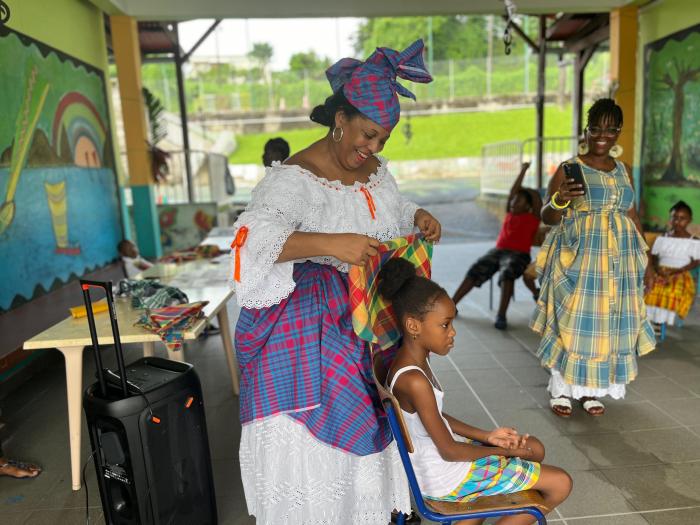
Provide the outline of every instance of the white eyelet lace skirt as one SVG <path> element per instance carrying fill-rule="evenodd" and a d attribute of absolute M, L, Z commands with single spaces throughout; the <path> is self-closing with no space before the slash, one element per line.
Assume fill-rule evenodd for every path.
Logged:
<path fill-rule="evenodd" d="M 382 452 L 366 456 L 357 456 L 332 447 L 319 441 L 302 425 L 283 414 L 243 425 L 239 453 L 243 486 L 249 514 L 256 516 L 256 525 L 337 525 L 341 523 L 353 524 L 386 525 L 390 520 L 390 514 L 393 509 L 410 510 L 408 485 L 395 441 Z"/>

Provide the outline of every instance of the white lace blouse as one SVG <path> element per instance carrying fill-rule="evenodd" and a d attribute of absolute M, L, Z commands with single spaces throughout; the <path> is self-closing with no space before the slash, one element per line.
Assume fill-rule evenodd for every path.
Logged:
<path fill-rule="evenodd" d="M 656 238 L 652 247 L 651 253 L 658 256 L 659 260 L 659 265 L 671 268 L 680 268 L 690 263 L 692 259 L 700 259 L 700 240 L 693 238 L 683 238 L 664 235 Z"/>
<path fill-rule="evenodd" d="M 419 207 L 406 199 L 400 194 L 395 180 L 388 169 L 386 158 L 378 157 L 380 165 L 366 184 L 356 182 L 351 186 L 344 185 L 339 181 L 328 181 L 299 166 L 274 163 L 253 191 L 251 201 L 234 225 L 235 229 L 245 226 L 249 229 L 247 238 L 240 252 L 240 282 L 233 282 L 239 307 L 263 308 L 278 304 L 294 290 L 295 284 L 292 276 L 294 263 L 300 261 L 276 262 L 288 238 L 294 231 L 332 233 L 353 233 L 364 234 L 383 241 L 411 233 L 414 227 L 414 215 Z M 331 257 L 311 257 L 311 261 L 335 266 L 339 271 L 348 272 L 348 264 Z M 374 210 L 374 219 L 370 208 L 372 203 Z"/>

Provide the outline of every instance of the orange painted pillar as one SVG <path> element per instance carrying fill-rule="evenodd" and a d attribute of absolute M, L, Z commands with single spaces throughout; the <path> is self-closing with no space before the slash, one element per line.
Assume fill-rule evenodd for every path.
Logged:
<path fill-rule="evenodd" d="M 155 202 L 149 152 L 147 148 L 148 131 L 142 92 L 141 61 L 137 22 L 132 16 L 110 16 L 113 49 L 118 78 L 123 120 L 129 177 L 133 204 L 133 217 L 139 249 L 142 255 L 156 258 L 162 255 L 159 222 Z"/>
<path fill-rule="evenodd" d="M 625 149 L 620 159 L 632 166 L 634 159 L 635 111 L 636 85 L 636 73 L 638 42 L 638 6 L 627 6 L 612 10 L 610 14 L 610 75 L 611 85 L 616 87 L 615 100 L 622 109 L 624 118 L 623 130 L 617 142 Z"/>

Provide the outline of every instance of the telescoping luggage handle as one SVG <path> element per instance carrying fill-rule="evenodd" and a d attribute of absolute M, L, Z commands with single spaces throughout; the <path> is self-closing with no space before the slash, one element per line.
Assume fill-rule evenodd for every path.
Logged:
<path fill-rule="evenodd" d="M 107 397 L 106 384 L 101 355 L 99 349 L 98 337 L 92 309 L 92 303 L 89 288 L 98 288 L 105 291 L 109 312 L 121 385 L 122 393 L 125 398 L 128 397 L 128 394 L 124 361 L 112 291 L 112 281 L 105 282 L 86 280 L 81 279 L 80 283 L 85 303 L 88 323 L 92 342 L 100 389 L 102 397 Z"/>

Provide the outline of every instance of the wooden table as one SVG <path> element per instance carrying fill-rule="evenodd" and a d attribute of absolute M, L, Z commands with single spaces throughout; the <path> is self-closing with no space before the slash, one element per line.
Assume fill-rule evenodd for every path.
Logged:
<path fill-rule="evenodd" d="M 80 490 L 81 442 L 81 409 L 83 390 L 83 348 L 92 345 L 86 317 L 75 319 L 70 317 L 25 342 L 23 346 L 24 350 L 56 348 L 64 354 L 65 362 L 70 443 L 72 486 L 73 490 Z M 238 366 L 233 347 L 226 304 L 234 293 L 230 286 L 216 281 L 212 286 L 179 286 L 187 295 L 191 302 L 205 300 L 209 303 L 203 310 L 205 316 L 184 332 L 184 340 L 196 339 L 215 315 L 218 319 L 223 345 L 231 377 L 234 396 L 239 394 Z M 121 343 L 143 343 L 143 356 L 153 356 L 155 343 L 161 340 L 157 335 L 134 325 L 144 311 L 132 309 L 130 299 L 117 298 L 115 302 Z M 161 276 L 163 281 L 178 282 L 188 279 L 188 275 L 195 277 L 210 269 L 209 261 L 195 261 L 179 265 L 156 265 L 143 274 L 147 277 Z M 102 312 L 95 315 L 99 345 L 114 344 L 108 312 Z M 168 350 L 169 359 L 184 361 L 184 350 L 174 351 Z"/>

